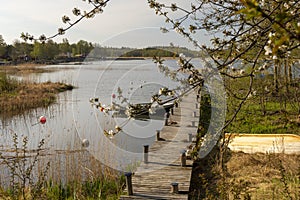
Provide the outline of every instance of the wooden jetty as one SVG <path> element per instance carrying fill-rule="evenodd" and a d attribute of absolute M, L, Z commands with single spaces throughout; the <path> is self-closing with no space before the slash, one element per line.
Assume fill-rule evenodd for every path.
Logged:
<path fill-rule="evenodd" d="M 170 116 L 169 121 L 167 126 L 164 126 L 162 130 L 157 131 L 157 141 L 150 146 L 144 145 L 144 160 L 133 174 L 129 173 L 126 174 L 127 182 L 127 187 L 125 191 L 126 195 L 121 195 L 120 200 L 129 199 L 188 199 L 188 194 L 192 168 L 192 161 L 186 159 L 186 154 L 184 151 L 193 143 L 193 138 L 196 134 L 199 117 L 199 110 L 195 92 L 191 91 L 190 93 L 183 97 L 178 108 L 174 108 L 174 113 Z"/>

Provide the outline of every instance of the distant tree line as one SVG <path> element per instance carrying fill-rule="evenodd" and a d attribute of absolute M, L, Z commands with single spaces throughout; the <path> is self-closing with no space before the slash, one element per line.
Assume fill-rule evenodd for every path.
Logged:
<path fill-rule="evenodd" d="M 157 46 L 159 47 L 149 47 L 141 49 L 135 49 L 131 51 L 129 51 L 123 54 L 122 57 L 151 57 L 155 56 L 160 57 L 178 57 L 180 53 L 184 54 L 185 56 L 192 57 L 198 57 L 196 56 L 200 53 L 199 52 L 190 50 L 186 48 L 180 47 L 176 47 L 172 46 L 168 47 L 161 47 Z"/>
<path fill-rule="evenodd" d="M 0 34 L 0 59 L 2 63 L 6 62 L 19 63 L 32 61 L 30 62 L 46 62 L 58 60 L 66 60 L 69 58 L 80 57 L 84 58 L 94 47 L 93 47 L 92 43 L 82 40 L 76 43 L 70 44 L 68 40 L 64 38 L 61 43 L 54 42 L 53 40 L 49 40 L 43 43 L 38 41 L 36 41 L 33 43 L 22 42 L 16 39 L 12 45 L 6 44 L 2 36 Z"/>
<path fill-rule="evenodd" d="M 70 44 L 67 39 L 63 39 L 61 43 L 54 42 L 53 40 L 48 40 L 44 42 L 36 41 L 32 43 L 24 42 L 17 40 L 16 39 L 12 45 L 6 43 L 0 34 L 0 64 L 11 63 L 35 62 L 38 63 L 52 63 L 74 61 L 80 61 L 86 58 L 88 54 L 90 58 L 97 59 L 103 59 L 121 57 L 151 57 L 155 56 L 164 57 L 177 57 L 181 53 L 182 53 L 189 57 L 196 57 L 199 52 L 190 50 L 186 48 L 181 47 L 177 47 L 173 45 L 166 47 L 150 47 L 141 49 L 137 49 L 125 47 L 115 48 L 117 47 L 104 47 L 98 44 L 93 44 L 87 41 L 81 40 L 76 43 Z"/>

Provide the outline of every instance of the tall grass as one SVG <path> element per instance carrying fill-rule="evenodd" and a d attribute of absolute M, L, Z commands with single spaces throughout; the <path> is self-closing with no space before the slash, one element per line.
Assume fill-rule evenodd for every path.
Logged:
<path fill-rule="evenodd" d="M 99 162 L 91 157 L 86 150 L 56 152 L 54 155 L 49 155 L 44 146 L 46 141 L 43 138 L 39 143 L 37 149 L 29 149 L 29 142 L 26 136 L 19 136 L 12 131 L 12 148 L 2 149 L 0 156 L 0 166 L 7 169 L 8 176 L 1 175 L 0 180 L 0 198 L 3 199 L 49 199 L 53 200 L 70 199 L 117 199 L 122 191 L 124 184 L 124 177 L 117 172 L 105 167 Z"/>
<path fill-rule="evenodd" d="M 4 73 L 2 72 L 0 72 L 0 94 L 5 93 L 9 93 L 13 92 L 18 88 L 19 82 L 15 79 L 11 78 Z"/>
<path fill-rule="evenodd" d="M 34 109 L 40 107 L 46 107 L 55 102 L 57 93 L 62 92 L 68 90 L 73 90 L 74 86 L 63 83 L 53 83 L 49 82 L 43 83 L 34 83 L 19 81 L 15 79 L 11 78 L 7 75 L 3 73 L 0 73 L 0 113 L 1 117 L 7 117 L 23 113 L 31 109 Z"/>

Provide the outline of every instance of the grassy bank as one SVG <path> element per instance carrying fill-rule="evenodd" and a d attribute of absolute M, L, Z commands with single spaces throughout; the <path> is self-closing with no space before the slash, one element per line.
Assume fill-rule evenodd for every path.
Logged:
<path fill-rule="evenodd" d="M 194 162 L 192 173 L 190 193 L 191 199 L 217 199 L 228 200 L 241 199 L 250 200 L 270 199 L 279 200 L 286 199 L 291 200 L 300 198 L 299 188 L 300 186 L 300 155 L 294 155 L 267 153 L 246 154 L 241 152 L 231 152 L 225 145 L 221 147 L 217 147 L 204 158 L 198 159 Z M 239 111 L 235 118 L 225 131 L 231 133 L 254 133 L 259 134 L 270 133 L 274 134 L 279 133 L 285 133 L 300 134 L 300 87 L 299 80 L 295 80 L 288 84 L 284 84 L 286 80 L 282 79 L 277 92 L 273 86 L 273 79 L 269 76 L 263 77 L 255 77 L 250 94 L 243 105 L 238 109 L 240 104 L 247 95 L 250 82 L 249 78 L 235 79 L 225 79 L 225 86 L 229 92 L 227 97 L 227 113 L 226 120 L 230 120 L 235 115 L 236 111 Z M 203 115 L 199 122 L 200 127 L 199 136 L 207 132 L 211 117 Z M 205 113 L 210 110 L 209 99 L 207 105 L 201 98 L 201 104 L 200 109 Z M 197 145 L 201 144 L 198 136 Z"/>
<path fill-rule="evenodd" d="M 225 161 L 223 168 L 219 165 L 214 153 L 209 155 L 211 156 L 194 163 L 191 190 L 191 196 L 193 200 L 200 199 L 206 199 L 208 200 L 215 199 L 234 200 L 232 199 L 258 200 L 263 199 L 284 200 L 299 199 L 300 197 L 299 191 L 300 181 L 299 177 L 300 161 L 300 155 L 269 154 L 263 154 L 259 153 L 253 154 L 247 154 L 240 152 L 235 153 L 231 152 L 226 155 Z"/>
<path fill-rule="evenodd" d="M 255 78 L 254 82 L 252 86 L 252 91 L 248 98 L 241 108 L 235 119 L 226 130 L 226 132 L 233 133 L 283 133 L 300 134 L 300 80 L 294 80 L 293 83 L 287 85 L 283 83 L 279 89 L 279 91 L 275 91 L 273 87 L 273 79 L 269 75 L 264 78 Z M 242 97 L 246 95 L 249 84 L 249 80 L 245 79 L 241 79 L 237 80 L 226 80 L 226 87 L 234 92 L 235 96 Z M 227 103 L 228 108 L 227 119 L 228 121 L 232 117 L 238 106 L 241 101 L 237 99 L 231 94 L 229 92 Z"/>
<path fill-rule="evenodd" d="M 8 65 L 0 66 L 0 72 L 8 74 L 21 74 L 38 73 L 42 73 L 46 72 L 53 71 L 53 69 L 49 69 L 41 67 L 46 65 L 45 64 L 31 63 L 20 63 L 22 64 L 12 65 Z"/>
<path fill-rule="evenodd" d="M 15 200 L 19 199 L 28 200 L 36 199 L 51 200 L 87 200 L 98 199 L 109 200 L 118 199 L 124 188 L 125 179 L 121 173 L 104 165 L 99 160 L 94 158 L 87 150 L 81 147 L 81 142 L 77 143 L 75 150 L 64 150 L 56 151 L 52 155 L 47 147 L 48 138 L 41 139 L 35 148 L 30 147 L 31 141 L 28 140 L 28 136 L 24 136 L 19 133 L 11 132 L 11 144 L 7 144 L 8 146 L 0 148 L 0 199 L 9 200 Z"/>
<path fill-rule="evenodd" d="M 69 200 L 92 200 L 96 199 L 103 200 L 113 200 L 117 199 L 122 190 L 122 186 L 124 185 L 124 178 L 122 177 L 116 180 L 112 179 L 107 179 L 99 178 L 89 181 L 68 183 L 67 185 L 59 184 L 55 184 L 50 181 L 43 183 L 43 186 L 38 189 L 27 187 L 23 196 L 21 191 L 13 191 L 10 189 L 0 189 L 0 198 L 4 200 L 21 199 L 33 199 L 56 200 L 60 200 L 64 199 Z"/>
<path fill-rule="evenodd" d="M 44 107 L 48 106 L 56 101 L 56 94 L 68 90 L 72 90 L 73 86 L 63 83 L 54 83 L 50 82 L 42 83 L 27 83 L 11 78 L 4 73 L 0 73 L 0 115 L 10 115 L 19 114 L 30 109 L 32 109 L 40 107 Z"/>

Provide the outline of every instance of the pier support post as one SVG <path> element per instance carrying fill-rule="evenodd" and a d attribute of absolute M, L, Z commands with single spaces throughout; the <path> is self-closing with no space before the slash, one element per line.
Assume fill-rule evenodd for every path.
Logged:
<path fill-rule="evenodd" d="M 196 121 L 191 121 L 192 125 L 192 127 L 196 127 L 195 126 Z"/>
<path fill-rule="evenodd" d="M 126 180 L 127 194 L 130 195 L 128 196 L 133 195 L 132 180 L 132 173 L 131 172 L 126 172 L 128 173 L 125 173 Z"/>
<path fill-rule="evenodd" d="M 156 130 L 156 141 L 159 141 L 160 139 L 160 130 Z"/>
<path fill-rule="evenodd" d="M 174 104 L 177 109 L 178 107 L 178 102 L 176 100 Z"/>
<path fill-rule="evenodd" d="M 164 116 L 165 122 L 165 124 L 163 125 L 168 126 L 168 122 L 170 115 L 169 111 L 168 113 L 167 111 Z"/>
<path fill-rule="evenodd" d="M 192 114 L 193 117 L 197 117 L 197 112 L 195 110 Z"/>
<path fill-rule="evenodd" d="M 149 145 L 144 145 L 144 163 L 148 163 L 148 155 L 149 149 Z"/>
<path fill-rule="evenodd" d="M 187 161 L 186 153 L 187 152 L 183 151 L 181 153 L 181 165 L 182 167 L 186 167 L 186 159 Z"/>
<path fill-rule="evenodd" d="M 172 184 L 171 182 L 171 193 L 176 194 L 178 194 L 179 191 L 178 184 L 177 182 L 173 182 Z"/>
<path fill-rule="evenodd" d="M 194 134 L 190 133 L 188 135 L 188 141 L 191 142 L 192 142 L 193 135 Z"/>

